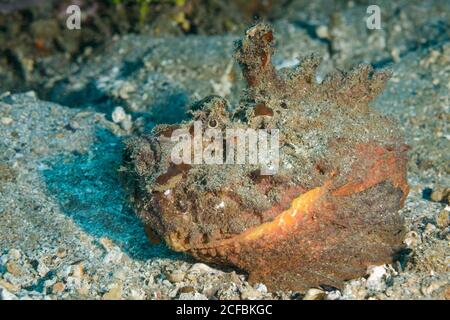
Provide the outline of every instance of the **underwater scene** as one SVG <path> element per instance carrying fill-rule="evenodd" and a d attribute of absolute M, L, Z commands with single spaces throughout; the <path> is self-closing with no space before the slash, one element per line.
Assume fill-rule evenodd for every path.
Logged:
<path fill-rule="evenodd" d="M 0 0 L 0 300 L 450 300 L 450 0 L 386 0 L 229 0 Z M 210 309 L 181 309 L 179 314 L 209 315 Z"/>

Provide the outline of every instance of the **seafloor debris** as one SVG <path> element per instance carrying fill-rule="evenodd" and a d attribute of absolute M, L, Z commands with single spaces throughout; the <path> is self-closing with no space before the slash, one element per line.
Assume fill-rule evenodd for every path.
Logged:
<path fill-rule="evenodd" d="M 203 261 L 235 266 L 249 273 L 249 281 L 265 283 L 271 289 L 303 290 L 312 286 L 325 285 L 340 287 L 343 281 L 363 275 L 369 265 L 378 265 L 390 262 L 401 245 L 404 236 L 403 221 L 398 212 L 408 192 L 406 180 L 406 147 L 397 126 L 393 121 L 369 108 L 368 104 L 382 89 L 390 73 L 373 71 L 370 66 L 363 65 L 348 73 L 335 72 L 318 85 L 314 72 L 321 61 L 315 57 L 306 57 L 297 69 L 277 72 L 271 63 L 273 38 L 272 28 L 266 24 L 258 24 L 248 30 L 236 49 L 236 55 L 249 86 L 237 108 L 231 108 L 224 99 L 210 96 L 193 106 L 193 119 L 177 125 L 159 125 L 150 135 L 129 139 L 124 155 L 126 185 L 132 203 L 144 222 L 151 239 L 163 238 L 173 250 L 187 252 Z M 280 168 L 275 175 L 262 175 L 258 165 L 216 164 L 174 164 L 171 160 L 171 152 L 175 144 L 170 138 L 176 129 L 184 129 L 193 135 L 194 121 L 202 121 L 204 130 L 208 127 L 224 129 L 228 128 L 279 129 Z"/>

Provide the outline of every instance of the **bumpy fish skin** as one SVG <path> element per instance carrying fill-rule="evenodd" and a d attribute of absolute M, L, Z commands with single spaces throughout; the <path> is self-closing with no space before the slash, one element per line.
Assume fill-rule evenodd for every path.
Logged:
<path fill-rule="evenodd" d="M 272 290 L 304 290 L 310 287 L 322 285 L 341 287 L 344 281 L 364 274 L 368 266 L 389 263 L 401 247 L 404 234 L 402 217 L 398 213 L 408 193 L 406 177 L 407 148 L 395 122 L 371 109 L 368 105 L 382 90 L 390 75 L 387 71 L 375 72 L 370 66 L 362 65 L 348 73 L 334 72 L 320 84 L 315 81 L 315 72 L 321 60 L 313 56 L 305 58 L 297 69 L 278 72 L 271 63 L 274 38 L 271 25 L 261 23 L 249 29 L 243 39 L 236 46 L 235 56 L 242 68 L 248 87 L 238 107 L 231 112 L 226 100 L 214 96 L 206 98 L 194 105 L 192 119 L 176 125 L 158 125 L 150 135 L 129 139 L 124 152 L 124 177 L 130 200 L 138 214 L 143 220 L 151 239 L 159 236 L 174 250 L 188 252 L 202 261 L 234 266 L 249 273 L 250 282 L 263 282 Z M 193 121 L 201 121 L 206 126 L 223 129 L 231 128 L 276 129 L 280 130 L 280 167 L 276 175 L 264 176 L 257 165 L 208 165 L 172 164 L 170 156 L 174 143 L 170 138 L 175 129 L 185 129 L 193 133 Z"/>

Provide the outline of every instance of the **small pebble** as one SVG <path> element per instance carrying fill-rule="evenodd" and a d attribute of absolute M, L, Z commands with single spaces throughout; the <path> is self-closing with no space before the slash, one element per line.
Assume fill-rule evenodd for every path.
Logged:
<path fill-rule="evenodd" d="M 136 89 L 133 84 L 127 82 L 126 84 L 125 82 L 119 90 L 119 94 L 120 98 L 125 99 L 123 100 L 128 100 L 129 98 L 129 94 L 135 92 L 136 90 Z"/>
<path fill-rule="evenodd" d="M 103 299 L 106 300 L 120 300 L 122 297 L 122 286 L 119 284 L 115 284 L 108 292 L 103 295 Z"/>
<path fill-rule="evenodd" d="M 316 28 L 316 33 L 319 38 L 324 39 L 329 39 L 330 36 L 328 28 L 326 25 L 322 25 Z"/>
<path fill-rule="evenodd" d="M 241 290 L 241 298 L 244 300 L 254 300 L 260 298 L 262 294 L 261 292 L 257 290 L 252 287 L 246 287 L 242 289 Z"/>
<path fill-rule="evenodd" d="M 40 261 L 37 267 L 37 269 L 39 276 L 43 277 L 51 270 L 41 261 Z"/>
<path fill-rule="evenodd" d="M 388 276 L 387 270 L 386 270 L 385 266 L 372 266 L 370 267 L 369 267 L 367 272 L 369 276 L 366 282 L 366 287 L 368 290 L 377 291 L 383 291 L 386 287 L 386 280 Z"/>
<path fill-rule="evenodd" d="M 7 271 L 13 275 L 14 276 L 20 276 L 22 272 L 22 270 L 20 266 L 15 262 L 13 261 L 9 261 L 6 265 Z"/>
<path fill-rule="evenodd" d="M 184 277 L 185 277 L 185 273 L 181 271 L 177 270 L 173 272 L 168 274 L 167 277 L 168 280 L 173 283 L 178 283 L 182 281 L 183 281 Z"/>
<path fill-rule="evenodd" d="M 443 229 L 449 226 L 449 214 L 450 208 L 448 205 L 447 207 L 440 211 L 436 218 L 436 223 L 439 228 Z"/>
<path fill-rule="evenodd" d="M 326 298 L 324 299 L 329 300 L 338 300 L 342 297 L 342 293 L 338 290 L 333 290 L 335 291 L 331 291 L 326 293 Z"/>
<path fill-rule="evenodd" d="M 18 261 L 16 260 L 19 260 L 21 258 L 21 254 L 19 250 L 15 249 L 10 249 L 12 250 L 9 250 L 8 254 L 10 258 L 10 259 Z"/>
<path fill-rule="evenodd" d="M 81 128 L 80 124 L 75 120 L 71 119 L 73 120 L 70 120 L 69 124 L 69 128 L 74 131 L 75 131 Z"/>
<path fill-rule="evenodd" d="M 122 128 L 122 129 L 126 131 L 130 131 L 133 125 L 131 115 L 126 114 L 125 110 L 121 107 L 116 107 L 113 112 L 112 115 L 112 119 L 114 123 L 119 124 Z"/>
<path fill-rule="evenodd" d="M 420 242 L 420 238 L 417 232 L 413 231 L 411 231 L 407 233 L 405 237 L 404 242 L 407 246 L 408 247 L 414 247 Z"/>
<path fill-rule="evenodd" d="M 431 200 L 437 202 L 441 202 L 444 200 L 446 200 L 449 195 L 450 191 L 450 188 L 442 189 L 444 188 L 437 187 L 431 194 Z"/>
<path fill-rule="evenodd" d="M 56 254 L 56 256 L 62 259 L 62 258 L 66 257 L 67 253 L 67 251 L 63 249 L 60 248 L 60 250 L 59 248 Z"/>
<path fill-rule="evenodd" d="M 434 233 L 436 230 L 436 226 L 431 223 L 428 223 L 425 228 L 424 233 L 428 235 Z"/>
<path fill-rule="evenodd" d="M 74 265 L 72 271 L 72 276 L 76 278 L 82 278 L 84 274 L 84 270 L 83 263 L 79 263 L 79 264 Z"/>
<path fill-rule="evenodd" d="M 263 284 L 261 283 L 257 283 L 254 287 L 256 290 L 264 294 L 268 292 L 268 291 L 267 287 Z"/>
<path fill-rule="evenodd" d="M 179 300 L 208 300 L 208 298 L 202 294 L 198 293 L 181 293 L 179 297 Z"/>
<path fill-rule="evenodd" d="M 190 286 L 184 286 L 186 287 L 182 287 L 179 291 L 181 293 L 192 293 L 196 291 L 194 287 Z"/>
<path fill-rule="evenodd" d="M 308 290 L 303 298 L 303 300 L 323 300 L 326 296 L 325 290 L 324 292 L 323 290 L 316 288 L 312 288 Z"/>
<path fill-rule="evenodd" d="M 2 117 L 0 121 L 3 125 L 7 126 L 13 123 L 13 119 L 9 117 Z"/>
<path fill-rule="evenodd" d="M 450 286 L 449 286 L 445 289 L 444 293 L 444 297 L 446 300 L 450 300 Z"/>
<path fill-rule="evenodd" d="M 60 293 L 64 291 L 65 289 L 65 285 L 63 283 L 59 282 L 57 283 L 55 283 L 52 288 L 52 292 L 55 293 Z"/>
<path fill-rule="evenodd" d="M 0 287 L 0 300 L 16 300 L 18 299 L 17 296 L 16 296 L 4 288 Z"/>
<path fill-rule="evenodd" d="M 113 242 L 110 239 L 103 237 L 99 239 L 99 241 L 102 245 L 106 251 L 108 251 L 112 250 L 114 246 Z"/>
<path fill-rule="evenodd" d="M 0 288 L 3 288 L 13 293 L 15 293 L 20 290 L 20 286 L 11 284 L 11 283 L 5 280 L 1 279 L 0 280 Z"/>
<path fill-rule="evenodd" d="M 130 296 L 131 299 L 134 300 L 145 300 L 147 295 L 146 294 L 144 290 L 140 289 L 131 289 Z"/>
<path fill-rule="evenodd" d="M 210 267 L 208 265 L 201 263 L 195 263 L 189 270 L 189 272 L 209 273 L 219 273 L 222 272 L 218 270 Z"/>
<path fill-rule="evenodd" d="M 113 112 L 112 114 L 112 118 L 113 122 L 118 124 L 125 120 L 127 117 L 127 116 L 124 109 L 121 107 L 116 107 Z"/>

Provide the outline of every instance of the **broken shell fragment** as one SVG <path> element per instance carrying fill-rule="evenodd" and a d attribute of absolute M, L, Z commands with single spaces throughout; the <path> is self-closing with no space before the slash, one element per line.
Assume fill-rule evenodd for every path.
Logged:
<path fill-rule="evenodd" d="M 407 148 L 395 122 L 371 109 L 367 104 L 380 93 L 391 73 L 384 71 L 374 71 L 370 66 L 362 65 L 348 73 L 335 72 L 319 84 L 315 82 L 315 73 L 320 61 L 316 56 L 306 57 L 298 68 L 282 75 L 277 73 L 271 62 L 274 37 L 271 26 L 260 23 L 248 30 L 243 40 L 237 44 L 235 56 L 242 68 L 248 87 L 239 106 L 231 109 L 225 99 L 215 96 L 209 97 L 196 104 L 191 119 L 173 127 L 158 125 L 150 135 L 130 139 L 124 151 L 125 183 L 131 203 L 142 220 L 152 241 L 161 238 L 174 250 L 188 253 L 204 262 L 234 266 L 249 273 L 249 282 L 266 284 L 272 290 L 303 290 L 324 285 L 342 288 L 343 281 L 364 275 L 368 266 L 389 263 L 402 246 L 404 234 L 402 217 L 398 213 L 408 193 L 406 178 Z M 251 163 L 237 164 L 173 163 L 171 156 L 176 143 L 172 138 L 176 132 L 197 143 L 195 132 L 204 134 L 211 129 L 249 129 L 279 130 L 279 167 L 275 174 L 265 175 L 259 165 Z M 219 143 L 226 152 L 235 145 L 234 140 L 226 140 L 224 135 Z"/>

